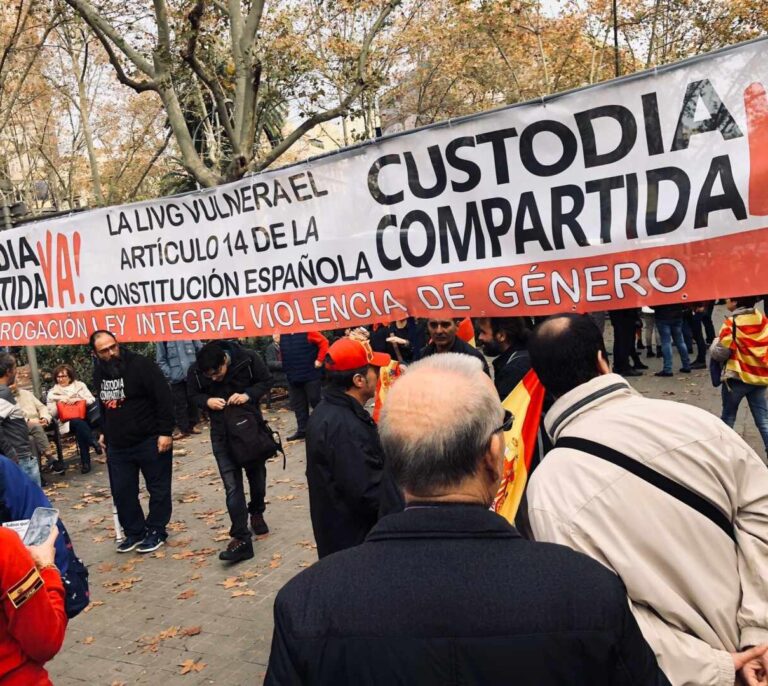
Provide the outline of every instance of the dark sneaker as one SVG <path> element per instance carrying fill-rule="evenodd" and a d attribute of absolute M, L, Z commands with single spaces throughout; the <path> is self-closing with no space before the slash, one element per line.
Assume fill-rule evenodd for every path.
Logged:
<path fill-rule="evenodd" d="M 254 557 L 254 552 L 251 540 L 243 540 L 232 537 L 225 551 L 222 551 L 219 555 L 220 560 L 233 563 L 243 561 Z"/>
<path fill-rule="evenodd" d="M 672 377 L 674 373 L 665 371 L 660 371 L 655 373 L 655 376 L 660 377 Z"/>
<path fill-rule="evenodd" d="M 286 440 L 288 442 L 303 440 L 305 439 L 305 432 L 298 432 L 298 431 L 292 435 L 287 437 Z"/>
<path fill-rule="evenodd" d="M 135 549 L 143 542 L 144 538 L 143 536 L 127 536 L 117 547 L 117 553 L 126 553 L 131 551 Z"/>
<path fill-rule="evenodd" d="M 637 370 L 648 370 L 649 368 L 648 366 L 638 360 L 638 361 L 634 363 L 634 368 Z"/>
<path fill-rule="evenodd" d="M 250 521 L 251 529 L 254 535 L 264 535 L 269 533 L 269 529 L 266 523 L 262 514 L 255 513 L 250 515 Z"/>
<path fill-rule="evenodd" d="M 81 465 L 81 474 L 86 474 L 90 473 L 91 469 L 91 465 L 88 463 Z"/>
<path fill-rule="evenodd" d="M 144 554 L 152 552 L 156 550 L 165 544 L 165 540 L 158 532 L 150 532 L 140 543 L 137 548 L 137 552 Z"/>
<path fill-rule="evenodd" d="M 66 472 L 66 466 L 63 460 L 57 460 L 51 464 L 50 468 L 50 472 L 61 475 Z"/>
<path fill-rule="evenodd" d="M 649 358 L 655 358 L 656 356 L 652 348 L 650 347 L 646 347 L 646 356 Z"/>
<path fill-rule="evenodd" d="M 679 370 L 681 373 L 685 373 L 687 374 L 691 373 L 691 367 L 684 367 Z"/>
<path fill-rule="evenodd" d="M 693 362 L 690 367 L 693 370 L 702 370 L 707 368 L 707 364 L 704 362 L 696 361 L 698 362 Z"/>

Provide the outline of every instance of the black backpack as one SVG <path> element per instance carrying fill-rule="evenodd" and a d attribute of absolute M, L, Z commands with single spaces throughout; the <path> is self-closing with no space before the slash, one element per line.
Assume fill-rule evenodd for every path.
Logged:
<path fill-rule="evenodd" d="M 277 455 L 278 452 L 282 453 L 284 469 L 286 460 L 279 433 L 273 430 L 263 418 L 258 409 L 248 403 L 243 405 L 229 405 L 223 410 L 224 424 L 230 456 L 236 464 L 242 467 L 255 463 L 265 461 Z"/>

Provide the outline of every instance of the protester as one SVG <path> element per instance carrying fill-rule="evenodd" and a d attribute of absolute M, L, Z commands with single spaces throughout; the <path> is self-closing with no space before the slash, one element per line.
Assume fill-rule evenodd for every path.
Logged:
<path fill-rule="evenodd" d="M 126 553 L 135 549 L 140 553 L 150 553 L 163 545 L 167 537 L 166 528 L 172 513 L 171 485 L 172 479 L 172 436 L 174 422 L 172 394 L 164 376 L 153 360 L 121 347 L 111 332 L 99 330 L 90 335 L 90 345 L 97 358 L 94 369 L 94 386 L 97 390 L 101 409 L 103 434 L 99 441 L 107 447 L 109 473 L 113 499 L 126 537 L 117 547 L 117 552 Z M 143 477 L 149 496 L 149 511 L 146 518 L 139 501 L 139 472 Z"/>
<path fill-rule="evenodd" d="M 407 364 L 411 363 L 426 344 L 425 327 L 413 317 L 406 317 L 392 322 L 387 326 L 382 327 L 371 336 L 371 345 L 374 351 L 388 354 L 392 359 Z"/>
<path fill-rule="evenodd" d="M 490 376 L 490 371 L 484 355 L 478 350 L 458 337 L 458 323 L 462 320 L 448 319 L 427 319 L 427 332 L 431 341 L 420 351 L 419 359 L 440 353 L 450 352 L 467 354 L 477 358 L 481 361 L 484 372 Z"/>
<path fill-rule="evenodd" d="M 52 508 L 51 503 L 41 488 L 36 484 L 14 463 L 9 459 L 0 455 L 0 524 L 14 521 L 30 519 L 37 507 Z M 57 523 L 59 535 L 55 543 L 55 563 L 64 584 L 66 613 L 70 619 L 83 611 L 89 603 L 88 571 L 76 554 L 68 533 L 61 519 Z M 0 677 L 0 684 L 5 684 Z"/>
<path fill-rule="evenodd" d="M 46 398 L 49 410 L 53 416 L 59 416 L 58 404 L 73 405 L 79 402 L 84 402 L 86 407 L 82 418 L 71 419 L 61 424 L 64 432 L 71 429 L 75 436 L 78 447 L 81 464 L 81 473 L 85 474 L 90 472 L 91 468 L 90 457 L 90 450 L 92 446 L 97 454 L 102 454 L 102 449 L 94 438 L 92 427 L 88 419 L 88 415 L 98 414 L 96 400 L 86 384 L 81 381 L 77 380 L 74 368 L 66 363 L 56 367 L 53 372 L 56 383 L 48 392 Z"/>
<path fill-rule="evenodd" d="M 380 519 L 361 546 L 325 558 L 289 581 L 276 598 L 272 647 L 265 685 L 292 684 L 382 684 L 442 684 L 547 686 L 578 683 L 593 686 L 627 684 L 668 685 L 629 610 L 623 586 L 615 576 L 596 563 L 563 547 L 524 541 L 504 519 L 489 510 L 499 484 L 504 456 L 503 431 L 513 419 L 504 413 L 493 386 L 474 355 L 436 355 L 417 363 L 392 387 L 380 424 L 385 455 L 406 497 L 406 511 Z"/>
<path fill-rule="evenodd" d="M 10 387 L 15 383 L 16 375 L 16 360 L 12 354 L 4 352 L 0 354 L 0 451 L 19 465 L 22 470 L 40 487 L 41 481 L 38 461 L 32 450 L 26 419 L 22 410 L 17 404 L 13 393 Z"/>
<path fill-rule="evenodd" d="M 200 420 L 198 409 L 190 399 L 187 386 L 187 377 L 189 369 L 195 361 L 195 356 L 203 346 L 202 342 L 189 340 L 177 340 L 156 343 L 156 362 L 170 385 L 174 403 L 174 412 L 176 429 L 171 437 L 175 440 L 180 440 L 192 434 L 202 433 L 196 426 Z"/>
<path fill-rule="evenodd" d="M 661 349 L 659 336 L 655 321 L 655 312 L 651 307 L 643 306 L 640 311 L 640 317 L 642 324 L 642 339 L 647 358 L 661 357 Z"/>
<path fill-rule="evenodd" d="M 766 387 L 768 383 L 768 318 L 756 308 L 758 297 L 742 297 L 734 299 L 726 299 L 726 307 L 732 316 L 726 319 L 717 338 L 712 344 L 711 355 L 715 361 L 723 363 L 722 376 L 722 420 L 730 427 L 734 427 L 740 402 L 746 398 L 754 420 L 762 439 L 768 462 L 768 402 L 766 398 Z"/>
<path fill-rule="evenodd" d="M 504 318 L 482 318 L 475 321 L 479 329 L 478 339 L 482 345 L 482 350 L 486 356 L 495 358 L 493 362 L 494 374 L 494 384 L 502 402 L 509 395 L 530 369 L 530 360 L 527 348 L 527 341 L 530 333 L 529 320 L 524 317 L 506 317 Z"/>
<path fill-rule="evenodd" d="M 48 408 L 31 392 L 25 389 L 19 388 L 17 383 L 13 383 L 10 387 L 17 404 L 21 409 L 26 419 L 30 440 L 38 457 L 44 457 L 53 461 L 54 450 L 49 441 L 45 430 L 53 420 Z"/>
<path fill-rule="evenodd" d="M 683 324 L 684 337 L 689 355 L 692 354 L 694 341 L 696 346 L 696 358 L 690 364 L 691 370 L 701 370 L 707 368 L 706 359 L 707 345 L 705 341 L 701 319 L 704 307 L 702 303 L 692 303 L 689 307 L 685 308 Z"/>
<path fill-rule="evenodd" d="M 364 405 L 375 396 L 379 368 L 388 365 L 391 360 L 387 354 L 373 352 L 368 342 L 342 337 L 329 348 L 325 364 L 327 383 L 322 400 L 310 418 L 307 428 L 307 481 L 309 489 L 310 513 L 318 554 L 322 558 L 334 552 L 360 544 L 379 517 L 380 512 L 387 513 L 401 508 L 400 498 L 389 477 L 385 475 L 385 462 L 380 445 L 376 426 Z"/>
<path fill-rule="evenodd" d="M 689 374 L 691 370 L 688 350 L 682 334 L 685 305 L 679 304 L 654 306 L 656 324 L 661 342 L 663 361 L 663 369 L 654 375 L 660 377 L 673 377 L 673 360 L 672 345 L 673 340 L 678 350 L 682 364 L 680 372 Z"/>
<path fill-rule="evenodd" d="M 305 438 L 310 409 L 314 409 L 320 401 L 321 395 L 322 368 L 329 345 L 328 340 L 318 332 L 282 334 L 280 338 L 280 348 L 283 366 L 287 379 L 291 409 L 295 414 L 297 425 L 296 431 L 292 435 L 287 437 L 287 441 L 301 440 Z"/>
<path fill-rule="evenodd" d="M 558 399 L 545 416 L 545 425 L 555 445 L 533 475 L 527 488 L 528 512 L 535 539 L 564 544 L 591 556 L 618 574 L 626 586 L 635 617 L 673 685 L 733 686 L 737 674 L 748 684 L 755 654 L 746 649 L 768 642 L 768 601 L 764 579 L 768 561 L 768 472 L 758 456 L 731 429 L 704 410 L 686 404 L 644 397 L 608 368 L 602 336 L 586 315 L 562 315 L 550 318 L 535 330 L 529 342 L 532 365 L 544 385 Z"/>
<path fill-rule="evenodd" d="M 56 540 L 59 530 L 54 526 L 47 540 L 41 545 L 26 547 L 15 531 L 0 526 L 0 593 L 2 597 L 2 611 L 0 615 L 0 682 L 5 686 L 48 686 L 52 684 L 43 665 L 58 653 L 63 644 L 67 623 L 64 605 L 64 590 L 61 578 L 54 562 Z"/>
<path fill-rule="evenodd" d="M 239 407 L 261 418 L 259 400 L 270 391 L 272 380 L 270 374 L 260 356 L 254 351 L 245 349 L 233 341 L 210 342 L 197 353 L 197 361 L 189 370 L 188 383 L 193 399 L 198 407 L 208 409 L 210 413 L 212 448 L 225 490 L 226 504 L 231 523 L 229 544 L 219 555 L 221 561 L 236 562 L 252 558 L 254 554 L 251 533 L 248 528 L 250 514 L 251 529 L 256 536 L 270 532 L 264 519 L 266 483 L 266 461 L 257 459 L 242 466 L 233 454 L 230 443 L 230 416 L 234 407 Z M 243 478 L 244 472 L 249 484 L 250 502 L 246 505 Z"/>
<path fill-rule="evenodd" d="M 635 345 L 635 335 L 638 312 L 636 308 L 621 309 L 609 312 L 614 331 L 613 366 L 615 372 L 624 376 L 634 377 L 642 375 L 641 368 L 648 368 L 641 364 L 637 365 L 638 361 Z M 630 365 L 630 358 L 636 361 L 637 367 Z"/>

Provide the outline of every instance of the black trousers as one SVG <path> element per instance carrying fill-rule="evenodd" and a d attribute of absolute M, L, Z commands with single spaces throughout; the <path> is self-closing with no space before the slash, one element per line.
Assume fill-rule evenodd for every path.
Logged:
<path fill-rule="evenodd" d="M 637 312 L 634 308 L 625 310 L 618 310 L 610 312 L 610 318 L 614 329 L 613 364 L 613 370 L 619 373 L 630 370 L 630 358 L 635 352 L 635 335 Z"/>
<path fill-rule="evenodd" d="M 321 380 L 316 380 L 299 383 L 289 383 L 289 396 L 290 406 L 296 417 L 298 433 L 305 433 L 307 422 L 309 418 L 310 406 L 313 410 L 321 400 Z"/>
<path fill-rule="evenodd" d="M 226 505 L 231 523 L 230 536 L 242 540 L 250 540 L 251 535 L 248 526 L 248 514 L 262 514 L 265 510 L 266 480 L 266 463 L 262 461 L 255 462 L 245 467 L 238 466 L 230 457 L 225 438 L 212 438 L 212 447 L 225 491 Z M 250 500 L 246 505 L 243 475 L 248 480 Z"/>
<path fill-rule="evenodd" d="M 157 437 L 152 437 L 137 445 L 129 448 L 117 449 L 108 447 L 108 465 L 113 499 L 117 510 L 120 522 L 127 536 L 139 537 L 150 531 L 156 532 L 163 537 L 167 536 L 166 528 L 172 513 L 172 449 L 162 454 L 157 451 Z M 146 519 L 139 500 L 139 476 L 142 473 L 149 496 L 149 511 Z"/>
<path fill-rule="evenodd" d="M 192 403 L 187 391 L 187 385 L 186 381 L 179 382 L 170 384 L 174 405 L 174 415 L 176 424 L 179 430 L 184 433 L 189 433 L 194 426 L 200 421 L 199 412 L 196 406 Z"/>

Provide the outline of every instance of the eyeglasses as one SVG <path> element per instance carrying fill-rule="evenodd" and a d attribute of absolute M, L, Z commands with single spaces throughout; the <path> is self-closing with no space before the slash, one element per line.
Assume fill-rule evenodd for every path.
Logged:
<path fill-rule="evenodd" d="M 65 378 L 69 378 L 69 374 L 67 373 L 61 373 L 56 376 L 57 379 Z"/>
<path fill-rule="evenodd" d="M 515 416 L 508 410 L 504 410 L 504 417 L 502 425 L 493 432 L 497 433 L 501 431 L 506 432 L 510 431 L 513 425 Z"/>

